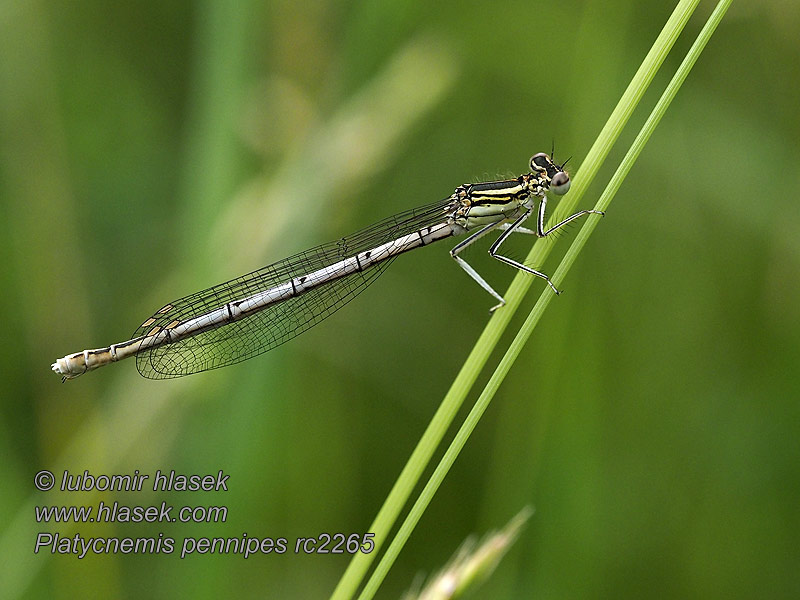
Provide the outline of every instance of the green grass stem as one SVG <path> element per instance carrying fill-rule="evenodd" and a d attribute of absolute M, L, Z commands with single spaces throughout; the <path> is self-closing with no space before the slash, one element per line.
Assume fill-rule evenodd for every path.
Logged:
<path fill-rule="evenodd" d="M 481 394 L 425 486 L 367 584 L 359 599 L 367 600 L 372 597 L 399 553 L 444 478 L 482 416 L 511 367 L 519 355 L 554 295 L 545 288 L 489 380 Z M 729 6 L 732 0 L 720 0 L 637 136 L 595 206 L 595 210 L 605 211 L 686 78 Z M 599 221 L 601 217 L 592 215 L 587 220 L 551 278 L 556 286 L 561 283 Z"/>
<path fill-rule="evenodd" d="M 331 598 L 348 598 L 352 596 L 434 452 L 496 345 L 499 338 L 532 282 L 532 278 L 520 273 L 515 278 L 505 296 L 508 304 L 490 320 L 379 512 L 370 530 L 376 534 L 378 549 L 369 555 L 359 554 L 352 561 Z M 573 212 L 660 66 L 700 0 L 683 0 L 678 5 L 642 63 L 574 178 L 572 193 L 562 200 L 551 218 L 558 220 Z M 360 598 L 365 600 L 372 597 L 463 446 L 552 298 L 549 288 L 545 290 L 517 335 L 419 497 L 363 591 Z M 607 206 L 686 76 L 731 0 L 723 0 L 706 25 L 637 138 L 628 154 L 598 202 L 598 211 Z M 558 286 L 596 225 L 598 217 L 590 217 L 554 274 L 553 281 Z M 524 262 L 528 264 L 542 264 L 552 246 L 539 239 Z"/>

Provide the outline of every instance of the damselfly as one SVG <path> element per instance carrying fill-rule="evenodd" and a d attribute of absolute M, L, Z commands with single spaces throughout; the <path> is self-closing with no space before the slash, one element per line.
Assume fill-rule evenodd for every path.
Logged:
<path fill-rule="evenodd" d="M 70 354 L 52 364 L 52 369 L 66 380 L 107 364 L 136 355 L 139 374 L 152 379 L 172 378 L 234 364 L 272 349 L 319 323 L 364 290 L 397 255 L 451 236 L 471 233 L 449 252 L 458 264 L 485 290 L 498 300 L 492 311 L 504 305 L 504 299 L 458 254 L 477 240 L 494 229 L 503 231 L 488 250 L 491 257 L 545 280 L 555 293 L 559 293 L 546 274 L 497 253 L 503 243 L 514 231 L 544 237 L 581 216 L 600 211 L 583 210 L 544 230 L 547 191 L 563 196 L 571 186 L 568 174 L 545 153 L 536 154 L 530 159 L 530 172 L 514 179 L 461 185 L 447 199 L 393 216 L 349 236 L 300 253 L 237 278 L 166 304 L 137 328 L 132 339 L 103 348 Z M 538 201 L 535 230 L 521 226 L 535 210 Z"/>

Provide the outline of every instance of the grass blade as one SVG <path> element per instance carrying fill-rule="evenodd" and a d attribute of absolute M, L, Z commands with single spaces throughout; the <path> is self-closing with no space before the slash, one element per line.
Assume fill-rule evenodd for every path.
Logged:
<path fill-rule="evenodd" d="M 447 473 L 494 396 L 497 390 L 538 323 L 544 311 L 554 296 L 546 287 L 536 304 L 517 334 L 443 457 L 375 570 L 360 598 L 367 599 L 372 597 Z M 732 0 L 720 0 L 645 123 L 595 206 L 595 210 L 606 210 L 633 165 L 725 13 Z M 552 278 L 555 285 L 559 285 L 572 265 L 599 221 L 600 217 L 592 215 L 587 220 L 575 240 L 571 245 Z"/>
<path fill-rule="evenodd" d="M 376 547 L 370 554 L 359 553 L 354 556 L 331 597 L 334 600 L 350 599 L 355 593 L 434 452 L 496 345 L 532 282 L 532 278 L 520 272 L 514 279 L 505 295 L 507 303 L 503 310 L 496 311 L 479 338 L 378 513 L 368 531 L 375 533 Z M 571 193 L 563 198 L 551 217 L 551 221 L 573 212 L 651 81 L 700 0 L 681 0 L 676 7 L 628 86 L 574 178 Z M 360 598 L 371 598 L 398 552 L 398 547 L 392 556 L 387 551 Z M 531 264 L 542 264 L 552 246 L 540 240 L 533 247 L 525 262 Z"/>

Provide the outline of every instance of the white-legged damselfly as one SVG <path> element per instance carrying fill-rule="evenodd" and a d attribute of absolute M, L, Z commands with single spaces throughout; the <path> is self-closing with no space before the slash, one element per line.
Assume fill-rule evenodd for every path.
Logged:
<path fill-rule="evenodd" d="M 598 211 L 583 210 L 544 230 L 547 191 L 561 196 L 567 192 L 571 183 L 568 174 L 545 153 L 538 153 L 530 159 L 530 172 L 514 179 L 461 185 L 447 199 L 384 219 L 348 237 L 302 252 L 237 278 L 166 304 L 137 328 L 130 340 L 103 348 L 84 351 L 65 356 L 52 364 L 52 370 L 67 380 L 110 363 L 135 355 L 140 374 L 151 379 L 173 378 L 237 363 L 272 349 L 319 323 L 364 290 L 399 254 L 455 235 L 471 234 L 450 251 L 451 256 L 484 289 L 498 301 L 493 310 L 505 304 L 503 298 L 458 254 L 478 239 L 494 229 L 503 230 L 488 250 L 491 256 L 518 269 L 545 279 L 554 292 L 558 293 L 547 275 L 497 253 L 501 245 L 514 231 L 544 237 L 577 218 Z M 536 229 L 521 227 L 536 209 Z"/>

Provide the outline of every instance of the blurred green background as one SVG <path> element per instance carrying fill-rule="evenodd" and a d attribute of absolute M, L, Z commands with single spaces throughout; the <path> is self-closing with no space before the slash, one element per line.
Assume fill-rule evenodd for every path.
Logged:
<path fill-rule="evenodd" d="M 0 5 L 0 239 L 3 328 L 0 523 L 0 597 L 11 598 L 323 598 L 331 592 L 348 562 L 347 556 L 95 555 L 84 559 L 33 552 L 37 532 L 125 537 L 294 537 L 365 531 L 484 325 L 493 300 L 452 263 L 444 243 L 404 256 L 371 288 L 325 323 L 273 352 L 235 366 L 170 382 L 140 379 L 131 360 L 62 385 L 48 367 L 58 356 L 123 340 L 163 303 L 346 234 L 385 216 L 447 196 L 459 183 L 518 175 L 534 152 L 551 150 L 577 168 L 674 5 L 617 0 L 577 2 L 239 2 L 5 2 Z M 420 574 L 438 570 L 466 537 L 502 526 L 526 504 L 537 511 L 478 598 L 775 598 L 800 596 L 800 214 L 798 210 L 800 3 L 735 3 L 650 142 L 532 339 L 387 578 L 379 597 L 398 598 Z M 227 493 L 38 493 L 32 476 L 42 469 L 100 474 L 166 471 L 230 474 Z M 43 504 L 96 505 L 100 500 L 131 505 L 225 505 L 230 510 L 223 524 L 36 524 L 32 507 Z M 711 8 L 706 1 L 694 16 L 583 204 L 591 206 Z M 501 291 L 514 273 L 484 256 L 487 243 L 466 256 Z M 522 257 L 532 241 L 521 235 L 511 254 Z"/>

